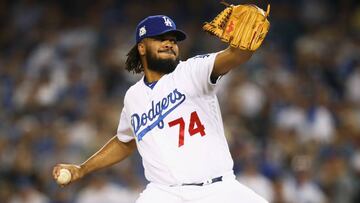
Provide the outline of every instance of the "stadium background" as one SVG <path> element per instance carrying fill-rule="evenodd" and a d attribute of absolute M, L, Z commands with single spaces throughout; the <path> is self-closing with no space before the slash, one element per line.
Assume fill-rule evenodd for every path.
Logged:
<path fill-rule="evenodd" d="M 188 33 L 188 39 L 179 44 L 182 60 L 195 55 L 219 50 L 227 46 L 201 31 L 202 22 L 213 18 L 223 7 L 215 0 L 201 1 L 189 0 L 175 1 L 105 0 L 91 1 L 0 0 L 0 203 L 19 203 L 23 202 L 40 203 L 50 202 L 54 203 L 77 202 L 81 203 L 102 202 L 131 203 L 145 186 L 140 156 L 136 154 L 122 163 L 92 175 L 66 188 L 59 188 L 52 179 L 51 171 L 54 164 L 61 162 L 81 163 L 115 134 L 125 90 L 139 78 L 124 71 L 125 54 L 134 45 L 134 30 L 137 23 L 147 15 L 164 14 L 174 19 L 178 27 Z M 314 0 L 232 1 L 228 3 L 241 3 L 252 2 L 265 9 L 267 3 L 271 3 L 270 32 L 263 45 L 246 65 L 233 71 L 224 78 L 219 85 L 218 93 L 229 144 L 235 163 L 234 169 L 239 180 L 254 189 L 272 202 L 280 203 L 325 202 L 360 202 L 360 3 L 354 0 Z"/>

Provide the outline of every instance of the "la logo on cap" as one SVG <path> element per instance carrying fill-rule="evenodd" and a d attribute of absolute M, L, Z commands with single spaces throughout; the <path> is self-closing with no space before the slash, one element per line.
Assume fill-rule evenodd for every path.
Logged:
<path fill-rule="evenodd" d="M 172 23 L 169 18 L 168 18 L 165 16 L 163 16 L 164 22 L 165 25 L 171 27 L 172 27 Z"/>

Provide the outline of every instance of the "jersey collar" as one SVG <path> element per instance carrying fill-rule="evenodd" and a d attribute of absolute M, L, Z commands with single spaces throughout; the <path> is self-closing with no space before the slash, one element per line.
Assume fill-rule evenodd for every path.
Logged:
<path fill-rule="evenodd" d="M 151 89 L 153 89 L 157 83 L 159 81 L 149 82 L 151 83 L 147 82 L 145 75 L 143 78 L 143 80 L 144 84 L 150 88 Z"/>

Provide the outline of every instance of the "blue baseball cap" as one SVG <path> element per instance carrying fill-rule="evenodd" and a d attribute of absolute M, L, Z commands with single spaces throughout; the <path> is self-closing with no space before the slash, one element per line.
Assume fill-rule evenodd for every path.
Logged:
<path fill-rule="evenodd" d="M 136 43 L 138 43 L 143 39 L 148 37 L 152 37 L 160 35 L 167 33 L 174 33 L 177 41 L 181 41 L 186 39 L 186 35 L 183 31 L 176 29 L 176 25 L 172 19 L 167 16 L 163 15 L 153 15 L 155 16 L 150 16 L 146 18 L 139 23 L 136 28 Z"/>

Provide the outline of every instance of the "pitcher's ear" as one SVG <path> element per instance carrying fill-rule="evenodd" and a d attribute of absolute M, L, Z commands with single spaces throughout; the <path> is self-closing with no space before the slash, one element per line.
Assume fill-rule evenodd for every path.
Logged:
<path fill-rule="evenodd" d="M 145 50 L 145 44 L 141 42 L 139 42 L 137 46 L 138 51 L 140 56 L 144 56 L 146 51 L 145 52 L 146 48 Z"/>

